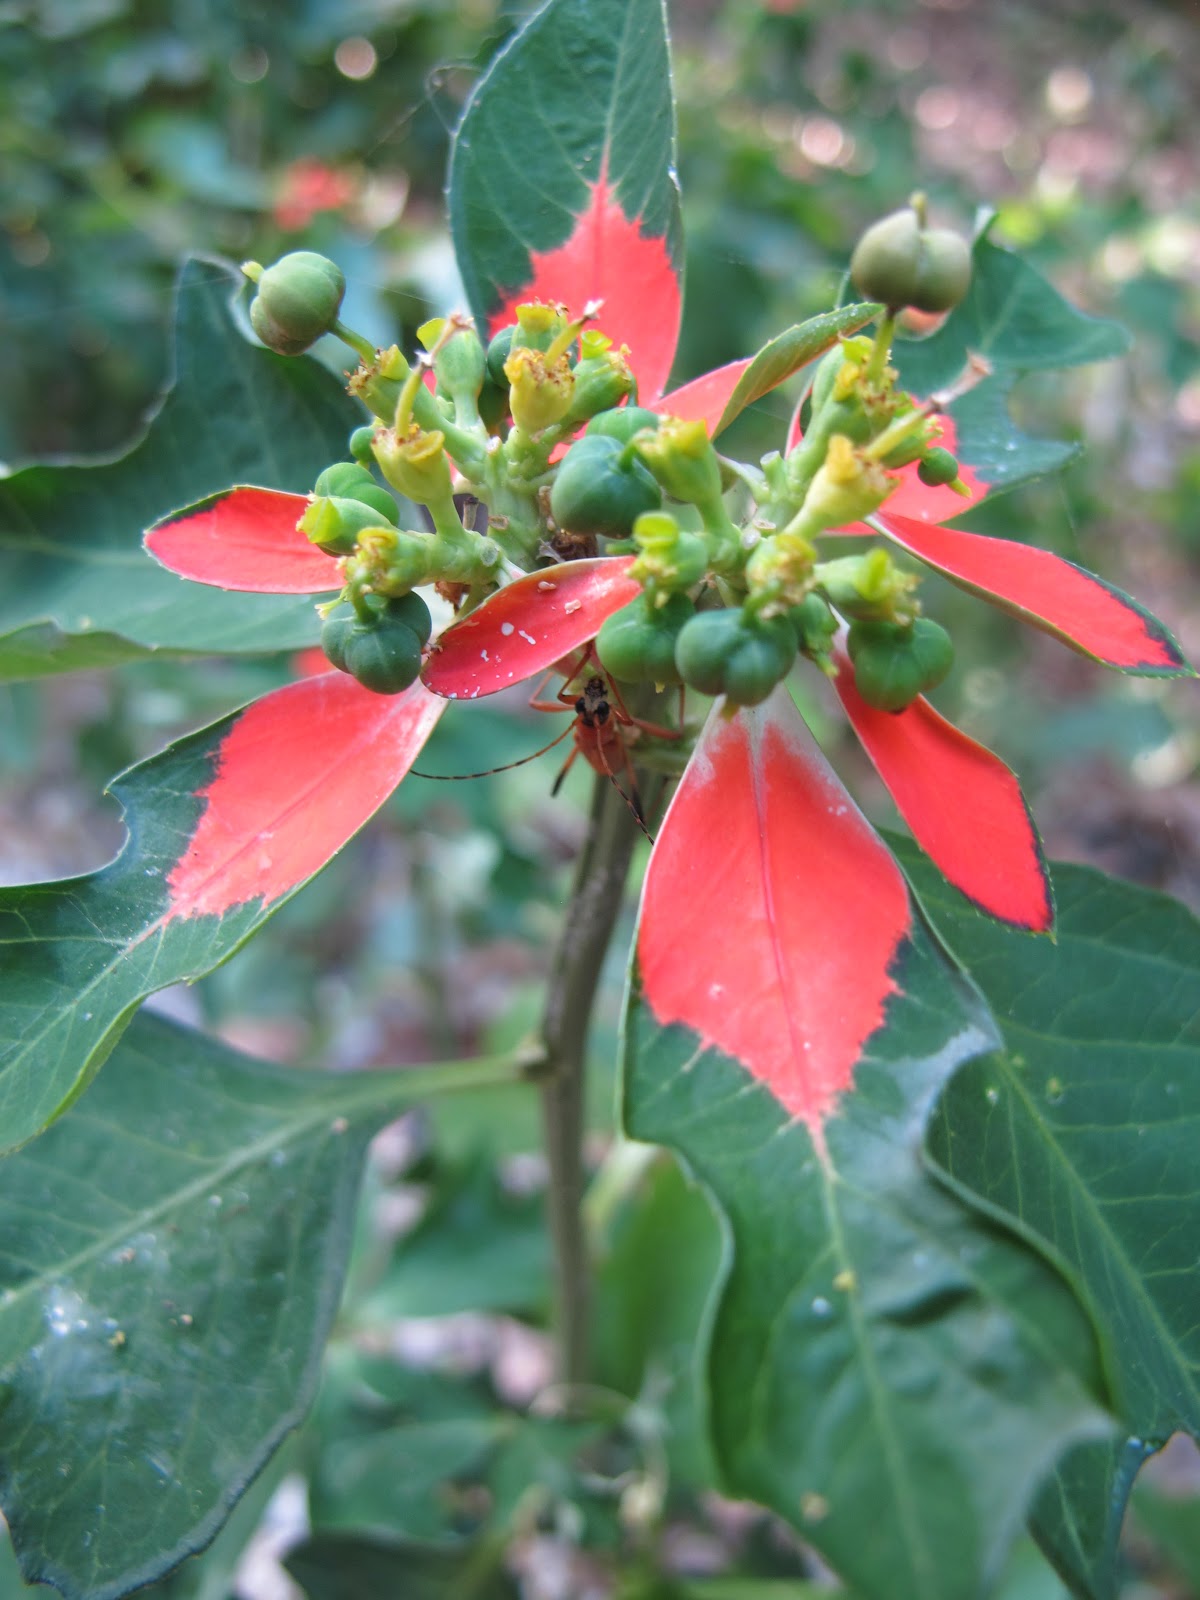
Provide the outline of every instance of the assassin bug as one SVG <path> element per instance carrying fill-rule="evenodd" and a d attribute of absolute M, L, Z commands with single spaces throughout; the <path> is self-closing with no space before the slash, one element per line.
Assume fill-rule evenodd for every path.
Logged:
<path fill-rule="evenodd" d="M 581 755 L 595 771 L 607 777 L 628 805 L 643 832 L 649 837 L 629 749 L 630 730 L 669 740 L 680 739 L 682 730 L 659 725 L 636 716 L 626 707 L 615 684 L 602 673 L 590 644 L 571 667 L 565 684 L 553 699 L 541 698 L 546 684 L 554 673 L 562 670 L 561 664 L 545 676 L 529 701 L 531 709 L 548 712 L 575 711 L 574 720 L 546 745 L 520 759 L 474 774 L 433 774 L 413 769 L 413 775 L 443 781 L 460 781 L 506 771 L 536 759 L 573 735 L 575 741 L 550 790 L 556 795 L 575 760 Z M 618 780 L 617 771 L 622 771 L 629 785 L 627 791 Z"/>

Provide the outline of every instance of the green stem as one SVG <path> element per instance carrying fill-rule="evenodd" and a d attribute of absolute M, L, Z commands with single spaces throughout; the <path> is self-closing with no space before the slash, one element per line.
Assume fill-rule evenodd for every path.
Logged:
<path fill-rule="evenodd" d="M 552 969 L 542 1032 L 546 1075 L 541 1089 L 544 1133 L 549 1172 L 548 1205 L 557 1272 L 556 1311 L 560 1382 L 574 1386 L 586 1381 L 590 1285 L 582 1210 L 584 1175 L 582 1148 L 585 1124 L 585 1078 L 587 1034 L 602 963 L 620 907 L 628 867 L 638 835 L 637 825 L 624 799 L 606 776 L 596 775 L 588 835 L 580 861 Z"/>

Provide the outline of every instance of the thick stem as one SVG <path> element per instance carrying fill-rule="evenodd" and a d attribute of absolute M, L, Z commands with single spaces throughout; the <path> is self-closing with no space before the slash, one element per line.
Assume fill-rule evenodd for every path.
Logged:
<path fill-rule="evenodd" d="M 620 907 L 625 880 L 638 833 L 637 824 L 621 794 L 606 776 L 596 775 L 588 835 L 578 867 L 552 971 L 543 1028 L 546 1076 L 541 1089 L 545 1145 L 549 1169 L 548 1208 L 556 1266 L 556 1327 L 559 1349 L 559 1380 L 571 1386 L 586 1381 L 588 1356 L 589 1274 L 582 1214 L 586 1044 L 594 998 L 605 954 Z"/>

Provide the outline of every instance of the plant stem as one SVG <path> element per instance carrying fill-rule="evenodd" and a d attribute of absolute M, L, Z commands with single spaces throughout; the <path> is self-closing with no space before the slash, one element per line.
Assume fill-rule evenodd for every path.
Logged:
<path fill-rule="evenodd" d="M 545 1145 L 549 1168 L 548 1209 L 556 1267 L 556 1327 L 559 1355 L 559 1380 L 568 1386 L 583 1383 L 587 1377 L 590 1285 L 582 1210 L 584 1183 L 583 1154 L 586 1048 L 591 1012 L 603 960 L 621 904 L 623 889 L 638 830 L 625 800 L 606 776 L 596 775 L 589 826 L 552 969 L 543 1027 L 546 1076 L 541 1088 Z"/>

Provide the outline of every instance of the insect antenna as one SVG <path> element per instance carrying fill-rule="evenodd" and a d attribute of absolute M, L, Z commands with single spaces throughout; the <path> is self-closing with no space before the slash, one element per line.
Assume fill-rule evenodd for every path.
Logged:
<path fill-rule="evenodd" d="M 410 768 L 410 775 L 436 781 L 463 781 L 508 771 L 537 759 L 559 744 L 575 730 L 573 724 L 569 724 L 561 733 L 541 748 L 525 756 L 513 761 L 476 772 L 463 774 L 434 774 L 415 768 Z"/>

